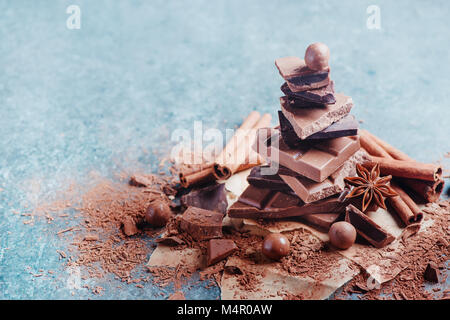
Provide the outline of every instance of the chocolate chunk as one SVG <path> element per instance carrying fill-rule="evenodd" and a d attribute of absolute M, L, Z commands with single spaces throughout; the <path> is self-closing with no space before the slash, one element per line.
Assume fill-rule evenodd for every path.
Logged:
<path fill-rule="evenodd" d="M 278 111 L 279 120 L 280 124 L 280 129 L 282 137 L 284 141 L 289 147 L 294 148 L 300 145 L 305 141 L 309 141 L 323 139 L 339 138 L 340 137 L 357 135 L 359 126 L 356 120 L 353 115 L 348 115 L 342 119 L 332 124 L 328 127 L 321 131 L 313 134 L 302 141 L 297 135 L 289 121 L 286 118 L 281 111 Z"/>
<path fill-rule="evenodd" d="M 280 58 L 275 61 L 275 64 L 278 69 L 280 74 L 286 81 L 291 91 L 295 92 L 299 92 L 314 89 L 320 88 L 328 85 L 330 80 L 329 73 L 329 68 L 324 70 L 316 71 L 309 69 L 306 65 L 305 61 L 297 57 L 283 57 L 285 58 Z"/>
<path fill-rule="evenodd" d="M 439 278 L 440 274 L 438 266 L 433 262 L 428 263 L 428 264 L 424 273 L 424 279 L 430 282 L 437 283 L 439 282 Z"/>
<path fill-rule="evenodd" d="M 344 206 L 342 202 L 338 201 L 338 197 L 332 197 L 308 204 L 303 203 L 300 198 L 292 195 L 269 189 L 259 188 L 249 185 L 237 201 L 229 208 L 228 213 L 229 217 L 240 218 L 265 219 L 274 219 L 299 216 L 316 213 L 325 213 L 342 212 Z"/>
<path fill-rule="evenodd" d="M 354 226 L 358 234 L 365 239 L 370 243 L 378 248 L 382 248 L 390 243 L 396 239 L 385 230 L 366 215 L 359 210 L 353 205 L 348 205 L 346 208 L 346 212 L 345 221 L 348 222 Z"/>
<path fill-rule="evenodd" d="M 133 218 L 129 216 L 126 216 L 122 222 L 122 229 L 125 235 L 130 236 L 137 234 L 138 232 L 139 231 Z"/>
<path fill-rule="evenodd" d="M 353 106 L 353 102 L 351 98 L 342 94 L 338 93 L 336 95 L 336 104 L 325 105 L 319 108 L 315 107 L 307 107 L 299 108 L 294 106 L 286 96 L 280 98 L 281 108 L 283 114 L 292 126 L 298 137 L 303 140 L 312 135 L 323 130 L 348 115 Z"/>
<path fill-rule="evenodd" d="M 162 237 L 155 240 L 155 242 L 165 244 L 163 245 L 171 246 L 175 246 L 184 244 L 184 241 L 181 239 L 175 236 L 171 236 L 167 237 Z"/>
<path fill-rule="evenodd" d="M 328 85 L 322 88 L 309 90 L 300 92 L 295 92 L 291 91 L 287 83 L 283 84 L 280 89 L 289 99 L 294 100 L 292 103 L 294 107 L 314 107 L 317 103 L 318 105 L 329 104 L 334 104 L 336 101 L 334 87 L 334 81 L 330 81 Z M 296 105 L 296 100 L 301 100 L 299 101 Z"/>
<path fill-rule="evenodd" d="M 230 265 L 230 266 L 225 265 L 224 268 L 224 272 L 231 275 L 242 275 L 243 273 L 243 272 L 238 266 L 234 266 Z"/>
<path fill-rule="evenodd" d="M 225 215 L 228 205 L 225 188 L 225 184 L 214 183 L 215 184 L 199 189 L 193 190 L 187 194 L 183 195 L 181 198 L 181 204 L 185 207 L 191 206 L 214 211 L 219 212 Z"/>
<path fill-rule="evenodd" d="M 129 183 L 130 185 L 138 187 L 149 187 L 153 185 L 155 183 L 154 176 L 150 174 L 149 175 L 141 174 L 136 174 L 132 176 L 131 177 Z"/>
<path fill-rule="evenodd" d="M 223 215 L 220 213 L 195 207 L 189 207 L 184 213 L 181 218 L 180 225 L 180 229 L 186 232 L 193 238 L 197 240 L 203 240 L 222 237 L 222 223 Z"/>
<path fill-rule="evenodd" d="M 339 213 L 317 213 L 315 214 L 308 214 L 300 217 L 301 221 L 307 224 L 311 224 L 313 226 L 318 227 L 323 230 L 328 231 L 333 223 L 337 221 L 337 220 L 341 214 Z"/>
<path fill-rule="evenodd" d="M 261 175 L 261 169 L 270 166 L 258 166 L 253 168 L 247 178 L 249 184 L 259 188 L 266 188 L 278 191 L 282 191 L 288 193 L 292 192 L 291 188 L 284 182 L 278 174 L 272 175 Z"/>
<path fill-rule="evenodd" d="M 305 143 L 294 149 L 287 146 L 281 138 L 280 132 L 274 129 L 270 131 L 260 129 L 257 132 L 257 142 L 264 141 L 265 146 L 261 146 L 257 143 L 253 146 L 261 156 L 266 157 L 269 162 L 274 161 L 271 156 L 277 152 L 279 157 L 278 162 L 281 165 L 288 168 L 298 174 L 317 182 L 322 182 L 340 167 L 348 159 L 356 152 L 360 149 L 359 137 L 355 136 L 335 138 L 337 139 L 322 140 L 313 145 Z M 268 152 L 264 152 L 263 148 L 267 148 Z M 266 139 L 268 131 L 270 136 Z M 278 143 L 278 150 L 275 148 Z"/>
<path fill-rule="evenodd" d="M 208 244 L 207 249 L 207 265 L 209 266 L 214 264 L 224 259 L 230 255 L 238 249 L 236 245 L 233 240 L 223 239 L 211 239 Z"/>
<path fill-rule="evenodd" d="M 307 178 L 300 176 L 294 172 L 286 168 L 283 169 L 284 174 L 280 174 L 280 176 L 285 183 L 306 203 L 314 202 L 342 192 L 344 190 L 345 186 L 344 178 L 348 177 L 352 177 L 356 175 L 356 163 L 361 163 L 369 159 L 369 157 L 365 151 L 359 150 L 353 155 L 340 167 L 338 169 L 322 182 L 316 182 Z"/>

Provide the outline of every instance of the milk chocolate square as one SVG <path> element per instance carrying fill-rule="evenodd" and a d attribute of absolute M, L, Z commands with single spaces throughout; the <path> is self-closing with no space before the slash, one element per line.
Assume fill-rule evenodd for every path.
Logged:
<path fill-rule="evenodd" d="M 336 96 L 336 104 L 323 105 L 323 107 L 317 108 L 318 107 L 310 108 L 295 108 L 286 96 L 280 98 L 281 108 L 283 114 L 290 123 L 299 138 L 303 140 L 312 135 L 323 130 L 346 116 L 350 111 L 353 106 L 353 102 L 351 98 L 339 93 Z"/>
<path fill-rule="evenodd" d="M 322 88 L 309 90 L 300 92 L 295 92 L 291 91 L 287 83 L 284 83 L 281 87 L 281 91 L 290 99 L 296 100 L 297 104 L 293 104 L 300 107 L 310 107 L 318 105 L 327 104 L 332 104 L 336 102 L 334 87 L 334 82 L 330 81 L 328 85 Z"/>
<path fill-rule="evenodd" d="M 320 229 L 324 231 L 328 232 L 332 224 L 338 220 L 338 218 L 342 215 L 339 213 L 317 213 L 315 214 L 310 214 L 302 216 L 299 219 L 304 223 Z"/>
<path fill-rule="evenodd" d="M 322 182 L 316 182 L 292 172 L 285 174 L 280 174 L 280 176 L 285 183 L 306 203 L 314 202 L 342 192 L 345 187 L 344 177 L 351 177 L 356 175 L 356 163 L 361 163 L 370 159 L 365 151 L 359 150 L 353 155 L 340 167 L 338 169 Z M 283 173 L 287 173 L 283 169 Z"/>
<path fill-rule="evenodd" d="M 284 142 L 279 131 L 274 129 L 269 131 L 260 129 L 257 132 L 257 139 L 254 148 L 261 156 L 266 158 L 268 162 L 277 161 L 281 165 L 288 168 L 298 174 L 317 182 L 322 182 L 340 167 L 349 158 L 360 149 L 360 142 L 358 136 L 344 137 L 334 139 L 322 140 L 319 142 L 312 144 L 306 142 L 296 148 L 289 148 Z M 274 157 L 276 152 L 278 153 L 278 160 Z M 264 145 L 259 145 L 260 141 L 264 141 Z"/>
<path fill-rule="evenodd" d="M 193 238 L 197 240 L 203 240 L 222 237 L 222 223 L 223 217 L 222 213 L 217 212 L 203 209 L 195 207 L 190 207 L 182 214 L 180 222 L 180 229 L 188 233 Z"/>
<path fill-rule="evenodd" d="M 286 81 L 291 91 L 295 92 L 299 92 L 324 87 L 328 85 L 330 81 L 329 73 L 329 69 L 317 71 L 312 70 L 307 67 L 305 61 L 297 57 L 286 57 L 275 60 L 275 64 L 278 69 L 280 74 Z"/>
<path fill-rule="evenodd" d="M 233 253 L 238 250 L 238 248 L 233 240 L 227 239 L 210 239 L 207 248 L 207 265 L 209 266 L 214 264 L 224 259 Z"/>

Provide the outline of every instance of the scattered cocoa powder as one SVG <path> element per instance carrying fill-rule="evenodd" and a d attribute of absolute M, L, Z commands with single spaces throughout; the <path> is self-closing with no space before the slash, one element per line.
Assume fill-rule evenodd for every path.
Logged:
<path fill-rule="evenodd" d="M 167 176 L 135 174 L 130 183 L 115 182 L 107 180 L 97 183 L 80 197 L 75 197 L 71 185 L 67 193 L 71 197 L 35 208 L 29 215 L 33 216 L 45 216 L 50 223 L 55 218 L 50 214 L 57 212 L 61 218 L 69 216 L 60 212 L 70 208 L 75 208 L 79 214 L 81 222 L 79 226 L 62 229 L 57 234 L 62 237 L 73 236 L 72 245 L 77 251 L 73 256 L 59 250 L 60 259 L 64 259 L 67 266 L 80 266 L 86 269 L 90 277 L 100 277 L 110 272 L 123 281 L 142 287 L 141 282 L 150 282 L 163 288 L 173 284 L 177 291 L 195 271 L 180 265 L 175 269 L 146 267 L 152 276 L 133 278 L 132 271 L 146 262 L 152 248 L 145 239 L 156 237 L 165 231 L 165 237 L 176 237 L 174 250 L 182 250 L 186 248 L 199 248 L 206 254 L 207 241 L 195 241 L 190 235 L 179 231 L 179 216 L 172 218 L 165 229 L 148 229 L 143 222 L 146 209 L 150 202 L 159 199 L 166 201 L 172 200 L 177 192 L 175 181 L 180 169 L 172 165 Z M 433 295 L 425 289 L 424 272 L 430 261 L 442 269 L 448 259 L 450 238 L 448 227 L 450 212 L 450 205 L 448 201 L 442 201 L 439 206 L 430 204 L 424 211 L 433 216 L 439 209 L 445 211 L 446 215 L 440 214 L 432 228 L 436 228 L 439 239 L 426 238 L 417 235 L 418 229 L 408 228 L 402 236 L 402 242 L 406 243 L 405 253 L 397 263 L 404 266 L 404 270 L 394 279 L 372 290 L 367 286 L 368 275 L 362 272 L 347 284 L 335 298 L 339 299 L 350 293 L 357 293 L 361 299 L 432 299 Z M 317 281 L 324 279 L 335 266 L 340 255 L 309 234 L 305 229 L 286 233 L 291 243 L 291 253 L 276 264 L 280 269 L 293 275 L 306 275 Z M 249 291 L 258 290 L 259 279 L 263 275 L 239 270 L 224 270 L 226 261 L 222 261 L 200 271 L 200 280 L 212 280 L 207 286 L 219 284 L 223 272 L 232 272 L 237 274 L 239 284 Z M 234 255 L 257 263 L 265 259 L 259 251 L 263 237 L 224 229 L 224 238 L 233 240 L 239 249 Z M 433 288 L 434 293 L 444 300 L 450 296 L 450 291 L 446 289 Z M 286 299 L 306 299 L 303 295 L 294 296 L 280 291 L 279 295 Z M 104 289 L 100 287 L 90 288 L 94 294 L 102 294 Z M 133 221 L 132 232 L 128 232 L 124 226 L 128 222 Z M 430 250 L 424 250 L 422 243 L 433 243 Z M 271 221 L 264 221 L 263 224 L 270 225 Z M 446 282 L 443 276 L 440 283 Z"/>

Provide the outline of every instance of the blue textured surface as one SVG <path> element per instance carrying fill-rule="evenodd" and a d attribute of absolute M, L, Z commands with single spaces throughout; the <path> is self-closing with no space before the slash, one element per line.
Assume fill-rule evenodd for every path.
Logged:
<path fill-rule="evenodd" d="M 355 103 L 353 114 L 364 121 L 363 126 L 421 161 L 437 161 L 450 149 L 450 82 L 449 1 L 197 1 L 66 1 L 0 1 L 0 189 L 0 278 L 0 298 L 64 299 L 93 297 L 86 289 L 77 290 L 74 297 L 67 285 L 68 273 L 64 271 L 55 250 L 65 245 L 54 233 L 61 225 L 38 221 L 32 225 L 23 225 L 23 219 L 13 211 L 24 211 L 24 205 L 55 192 L 63 180 L 74 179 L 81 183 L 87 180 L 87 173 L 94 170 L 107 177 L 123 169 L 150 168 L 155 156 L 145 150 L 163 152 L 170 148 L 169 134 L 178 127 L 192 129 L 194 120 L 204 120 L 204 127 L 231 128 L 253 109 L 272 113 L 275 119 L 282 81 L 274 65 L 274 58 L 289 55 L 301 56 L 309 43 L 319 41 L 327 43 L 331 51 L 332 76 L 338 90 L 352 96 Z M 143 290 L 131 285 L 125 290 L 114 290 L 114 286 L 103 280 L 97 283 L 107 288 L 102 298 L 155 298 L 159 290 L 147 283 Z M 74 3 L 81 7 L 81 30 L 66 29 L 66 7 Z M 368 30 L 366 9 L 372 3 L 381 7 L 381 30 Z M 188 298 L 216 298 L 219 294 L 217 288 L 209 291 L 195 284 L 186 294 Z M 39 273 L 38 269 L 55 270 L 55 274 L 37 278 L 29 272 Z"/>

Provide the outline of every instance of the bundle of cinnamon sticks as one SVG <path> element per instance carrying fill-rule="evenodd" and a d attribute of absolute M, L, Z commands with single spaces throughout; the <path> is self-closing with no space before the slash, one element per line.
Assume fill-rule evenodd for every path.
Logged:
<path fill-rule="evenodd" d="M 238 172 L 260 165 L 264 162 L 251 148 L 256 138 L 256 130 L 262 128 L 270 126 L 271 118 L 271 114 L 264 114 L 262 117 L 258 111 L 252 111 L 246 118 L 222 151 L 215 159 L 214 163 L 209 163 L 193 168 L 185 169 L 179 174 L 180 184 L 185 188 L 192 186 L 203 184 L 217 180 L 227 179 L 232 175 Z"/>
<path fill-rule="evenodd" d="M 405 190 L 411 189 L 421 197 L 428 202 L 434 202 L 438 200 L 444 187 L 444 181 L 442 177 L 442 166 L 435 164 L 427 164 L 418 162 L 399 150 L 372 134 L 366 130 L 359 130 L 361 147 L 367 151 L 371 156 L 371 160 L 363 164 L 368 168 L 372 168 L 375 164 L 379 164 L 382 175 L 392 175 L 395 179 L 391 183 L 392 188 L 397 192 L 398 196 L 390 198 L 388 198 L 388 202 L 406 225 L 420 221 L 423 216 L 421 210 Z"/>

